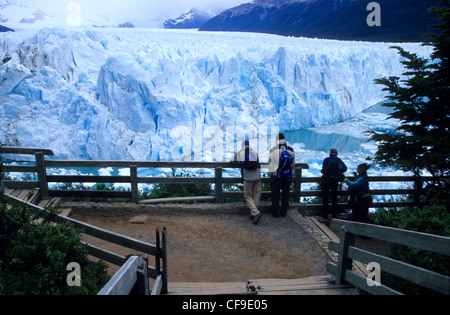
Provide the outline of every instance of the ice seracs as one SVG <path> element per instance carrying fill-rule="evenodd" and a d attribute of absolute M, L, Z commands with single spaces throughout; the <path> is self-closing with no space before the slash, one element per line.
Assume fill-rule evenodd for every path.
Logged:
<path fill-rule="evenodd" d="M 345 42 L 283 37 L 274 35 L 242 33 L 215 33 L 173 30 L 125 29 L 95 29 L 69 30 L 58 28 L 47 28 L 43 30 L 0 34 L 0 60 L 8 60 L 0 65 L 0 143 L 53 148 L 59 158 L 154 160 L 158 159 L 191 158 L 199 144 L 208 144 L 222 131 L 223 137 L 227 127 L 237 127 L 246 130 L 252 126 L 279 127 L 283 131 L 323 125 L 346 120 L 384 99 L 385 93 L 372 81 L 376 78 L 394 75 L 399 76 L 404 72 L 398 54 L 386 43 Z M 427 56 L 431 49 L 415 44 L 400 44 L 406 49 Z"/>

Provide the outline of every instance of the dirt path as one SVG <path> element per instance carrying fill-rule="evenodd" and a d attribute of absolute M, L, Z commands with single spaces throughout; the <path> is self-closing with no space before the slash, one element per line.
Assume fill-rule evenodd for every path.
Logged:
<path fill-rule="evenodd" d="M 166 226 L 168 234 L 168 268 L 169 282 L 223 282 L 246 281 L 250 279 L 261 279 L 278 278 L 282 279 L 299 278 L 326 274 L 326 264 L 328 257 L 309 234 L 300 227 L 289 214 L 284 218 L 274 219 L 267 210 L 263 210 L 264 215 L 257 227 L 251 223 L 247 209 L 241 205 L 228 205 L 221 208 L 211 204 L 203 204 L 194 206 L 176 205 L 161 208 L 141 207 L 134 209 L 132 214 L 119 215 L 127 213 L 123 205 L 108 205 L 109 210 L 114 209 L 119 212 L 109 212 L 96 206 L 97 211 L 74 207 L 72 217 L 96 226 L 151 243 L 155 243 L 155 231 Z M 123 255 L 132 254 L 127 250 L 86 236 L 85 241 Z M 146 223 L 137 224 L 130 223 L 134 218 Z M 105 213 L 115 213 L 115 217 L 104 217 Z M 298 210 L 292 207 L 289 212 Z"/>

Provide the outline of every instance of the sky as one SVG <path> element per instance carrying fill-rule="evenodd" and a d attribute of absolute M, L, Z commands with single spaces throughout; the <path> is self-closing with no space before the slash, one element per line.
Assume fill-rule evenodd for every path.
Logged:
<path fill-rule="evenodd" d="M 251 0 L 161 0 L 56 0 L 32 0 L 33 6 L 38 6 L 50 14 L 67 14 L 69 4 L 74 8 L 73 3 L 80 11 L 81 17 L 106 16 L 125 19 L 130 16 L 136 19 L 160 19 L 175 18 L 195 7 L 201 10 L 214 10 L 217 14 L 224 10 L 247 2 L 251 2 Z M 11 0 L 17 3 L 29 3 L 31 0 Z"/>

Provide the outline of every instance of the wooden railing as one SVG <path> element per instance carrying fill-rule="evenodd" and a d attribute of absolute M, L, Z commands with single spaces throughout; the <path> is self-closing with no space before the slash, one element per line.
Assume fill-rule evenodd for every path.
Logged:
<path fill-rule="evenodd" d="M 136 292 L 136 295 L 149 295 L 149 289 L 147 271 L 147 266 L 148 262 L 144 259 L 137 256 L 133 256 L 127 260 L 127 261 L 112 278 L 102 289 L 97 295 L 129 295 L 132 291 Z"/>
<path fill-rule="evenodd" d="M 102 229 L 68 217 L 57 214 L 50 219 L 54 222 L 59 223 L 70 222 L 74 227 L 82 229 L 82 233 L 86 234 L 105 241 L 122 246 L 129 249 L 148 255 L 155 257 L 155 267 L 145 265 L 145 269 L 140 263 L 142 273 L 148 277 L 146 282 L 148 286 L 148 278 L 156 279 L 151 294 L 166 294 L 168 290 L 167 269 L 167 233 L 165 227 L 160 235 L 159 231 L 156 231 L 156 244 L 152 244 L 138 240 L 106 230 Z M 90 255 L 119 266 L 123 266 L 127 262 L 127 258 L 116 253 L 111 252 L 93 245 L 85 243 Z M 34 204 L 30 203 L 18 198 L 8 196 L 6 201 L 19 203 L 37 211 L 46 212 L 47 210 Z M 116 292 L 124 293 L 127 290 L 123 288 L 118 291 L 111 290 L 109 294 Z M 142 293 L 142 285 L 140 284 L 139 289 Z"/>
<path fill-rule="evenodd" d="M 406 263 L 389 258 L 373 253 L 355 247 L 355 237 L 358 235 L 382 240 L 444 255 L 450 256 L 450 238 L 446 237 L 428 234 L 369 224 L 332 219 L 330 227 L 335 229 L 340 230 L 340 242 L 330 241 L 329 245 L 329 249 L 338 253 L 338 264 L 330 262 L 327 265 L 327 270 L 336 276 L 336 285 L 350 283 L 372 294 L 401 294 L 401 293 L 385 285 L 381 282 L 380 275 L 381 271 L 388 273 L 443 294 L 450 295 L 450 277 Z M 352 260 L 356 260 L 368 265 L 371 272 L 366 278 L 352 269 Z"/>
<path fill-rule="evenodd" d="M 116 161 L 66 161 L 45 159 L 45 156 L 54 155 L 51 150 L 45 149 L 2 147 L 2 154 L 22 154 L 35 155 L 35 165 L 20 166 L 16 165 L 5 165 L 6 172 L 32 173 L 37 174 L 37 179 L 28 181 L 4 180 L 5 186 L 11 188 L 40 188 L 41 198 L 54 197 L 84 197 L 107 198 L 125 198 L 135 202 L 148 203 L 153 202 L 199 200 L 207 200 L 221 203 L 226 198 L 243 198 L 243 192 L 227 191 L 223 189 L 223 184 L 234 184 L 243 182 L 241 177 L 224 177 L 223 170 L 237 167 L 229 162 L 176 162 Z M 156 183 L 177 184 L 214 184 L 214 196 L 199 196 L 177 199 L 139 201 L 139 184 L 154 184 Z M 418 200 L 424 182 L 433 178 L 424 177 L 418 178 L 410 176 L 370 176 L 370 182 L 412 182 L 414 188 L 408 189 L 371 189 L 371 195 L 414 195 L 414 200 Z M 137 175 L 140 168 L 204 169 L 214 169 L 214 177 L 141 177 Z M 47 168 L 114 168 L 128 168 L 130 176 L 104 176 L 62 175 L 47 175 Z M 321 182 L 321 177 L 302 177 L 302 170 L 310 168 L 306 163 L 297 163 L 293 180 L 293 191 L 291 192 L 294 202 L 299 202 L 301 197 L 321 197 L 321 190 L 302 190 L 302 185 Z M 49 183 L 127 183 L 132 188 L 128 191 L 106 190 L 69 190 L 51 189 Z M 372 207 L 395 207 L 415 204 L 414 202 L 398 201 L 374 202 Z M 269 183 L 270 179 L 265 175 L 268 164 L 262 163 L 263 183 Z M 308 204 L 307 208 L 311 210 L 318 210 L 323 206 L 319 204 Z M 269 199 L 270 191 L 263 191 L 262 198 Z M 337 192 L 341 196 L 349 195 L 347 189 Z M 339 207 L 343 209 L 346 205 L 343 202 Z"/>

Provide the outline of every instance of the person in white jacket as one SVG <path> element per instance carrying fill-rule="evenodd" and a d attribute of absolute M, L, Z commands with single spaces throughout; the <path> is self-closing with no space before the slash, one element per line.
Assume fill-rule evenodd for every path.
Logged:
<path fill-rule="evenodd" d="M 290 193 L 290 188 L 295 168 L 295 153 L 293 149 L 287 145 L 284 134 L 280 133 L 276 137 L 277 143 L 270 151 L 268 161 L 268 173 L 270 177 L 272 208 L 272 214 L 276 219 L 281 215 L 282 217 L 286 216 L 289 205 Z M 280 189 L 281 191 L 281 208 L 280 205 Z"/>

